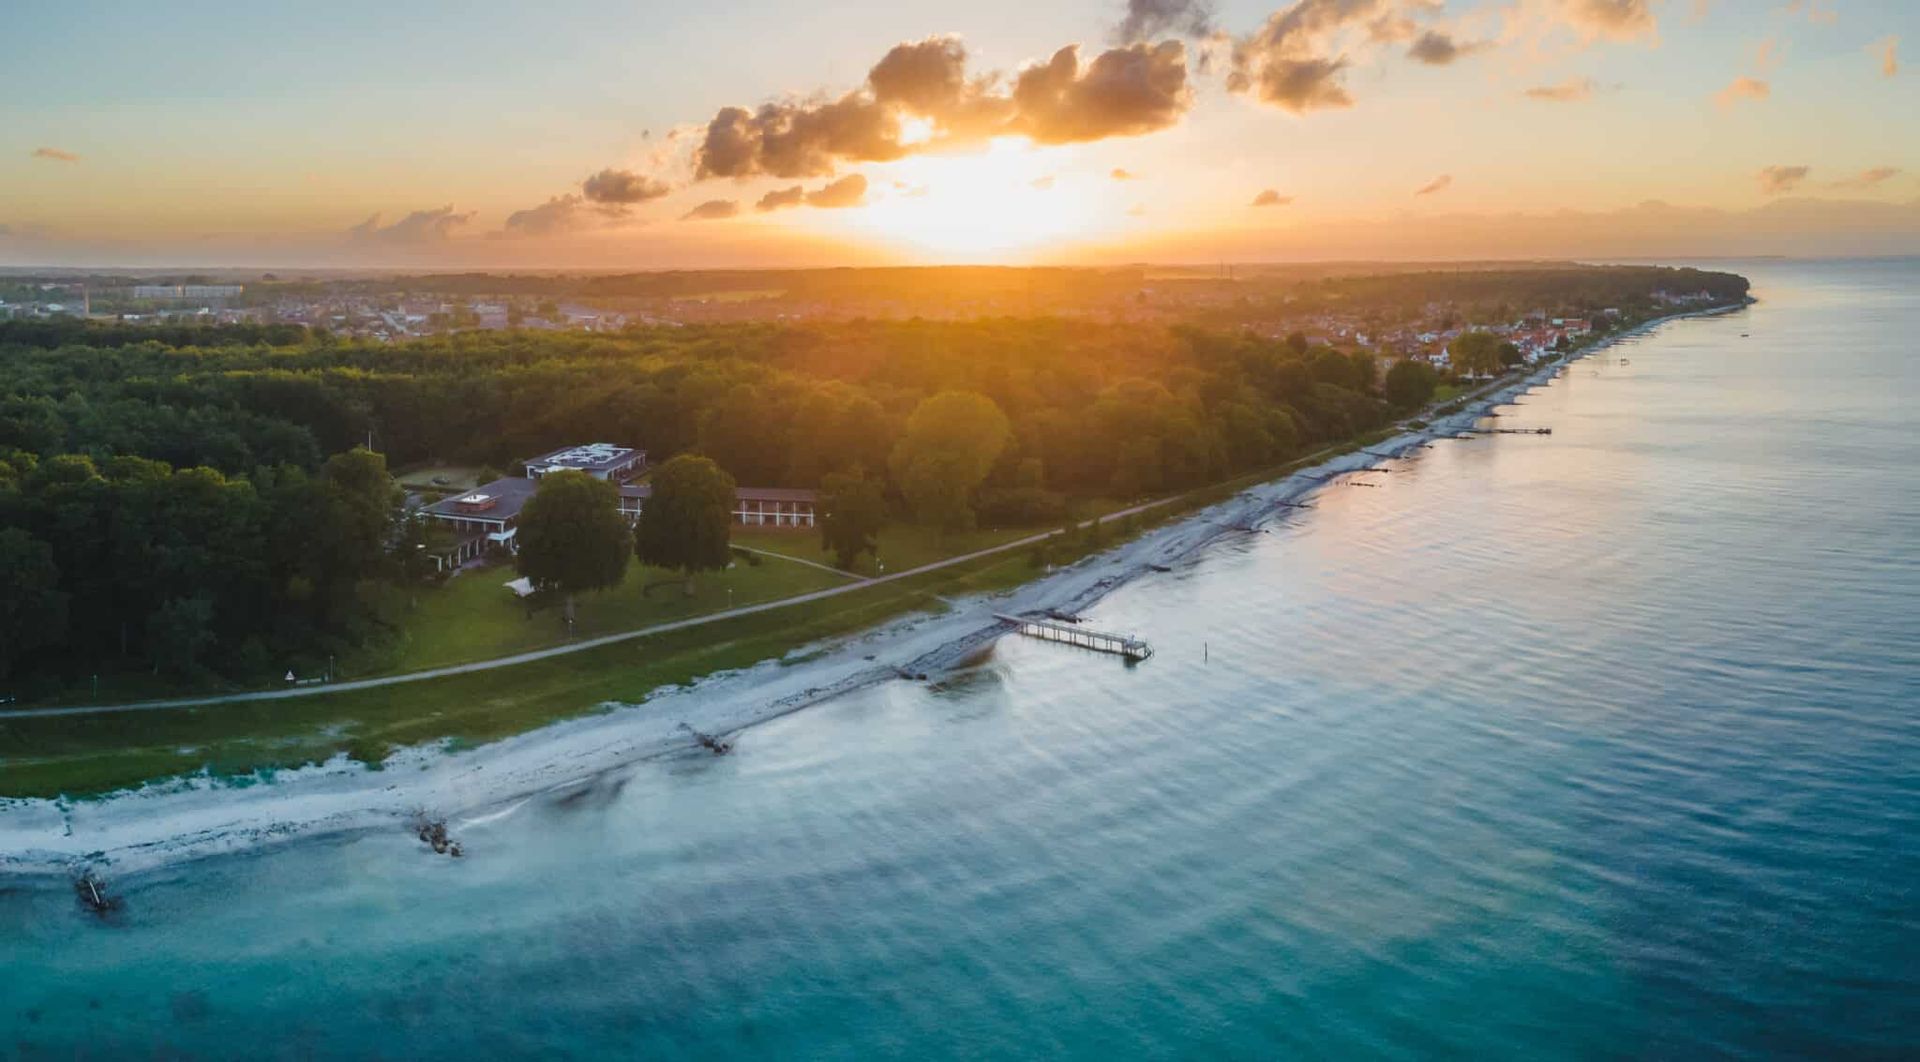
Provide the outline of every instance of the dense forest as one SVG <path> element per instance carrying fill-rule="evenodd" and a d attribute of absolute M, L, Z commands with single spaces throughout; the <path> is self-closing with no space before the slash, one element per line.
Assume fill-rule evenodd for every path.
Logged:
<path fill-rule="evenodd" d="M 1005 418 L 1007 439 L 969 501 L 983 523 L 1054 521 L 1080 498 L 1130 498 L 1187 488 L 1278 463 L 1316 446 L 1378 428 L 1431 390 L 1383 387 L 1372 356 L 1224 329 L 1152 328 L 1048 317 L 944 322 L 911 319 L 635 328 L 620 334 L 469 332 L 393 345 L 352 343 L 279 327 L 151 328 L 61 321 L 0 324 L 0 677 L 73 677 L 104 666 L 253 679 L 293 658 L 317 667 L 329 652 L 379 637 L 392 621 L 379 590 L 411 575 L 391 559 L 408 534 L 386 466 L 444 462 L 499 466 L 564 444 L 605 440 L 644 448 L 658 461 L 681 451 L 708 454 L 742 485 L 818 487 L 827 476 L 859 471 L 880 481 L 904 516 L 895 447 L 921 404 L 949 392 L 983 396 Z M 1639 304 L 1663 274 L 1609 270 L 1612 285 L 1577 294 Z"/>

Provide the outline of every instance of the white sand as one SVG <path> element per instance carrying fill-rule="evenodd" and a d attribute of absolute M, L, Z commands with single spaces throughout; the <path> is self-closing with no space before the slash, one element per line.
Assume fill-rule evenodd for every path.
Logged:
<path fill-rule="evenodd" d="M 1377 454 L 1402 455 L 1433 439 L 1457 435 L 1493 408 L 1548 380 L 1564 363 L 1548 365 L 1418 430 L 1263 485 L 1007 592 L 959 599 L 947 614 L 910 616 L 865 632 L 798 649 L 789 658 L 815 657 L 784 666 L 776 660 L 708 677 L 691 686 L 660 690 L 645 700 L 456 753 L 437 746 L 403 750 L 376 771 L 340 757 L 324 765 L 277 773 L 271 779 L 244 786 L 205 778 L 176 780 L 88 801 L 0 800 L 0 873 L 69 873 L 89 864 L 122 875 L 159 865 L 329 832 L 401 827 L 422 809 L 448 816 L 457 837 L 459 825 L 492 815 L 532 794 L 571 788 L 599 774 L 691 746 L 682 722 L 709 732 L 735 731 L 874 683 L 899 680 L 895 668 L 937 676 L 1006 631 L 991 614 L 1047 609 L 1081 612 L 1133 577 L 1192 557 L 1210 542 L 1274 516 L 1336 476 L 1379 464 Z"/>

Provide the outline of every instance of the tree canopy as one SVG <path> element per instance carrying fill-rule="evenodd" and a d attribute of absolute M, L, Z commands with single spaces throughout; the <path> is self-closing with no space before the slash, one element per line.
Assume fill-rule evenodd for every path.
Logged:
<path fill-rule="evenodd" d="M 690 577 L 698 571 L 724 569 L 730 562 L 729 533 L 736 489 L 735 481 L 710 458 L 685 453 L 657 467 L 650 476 L 651 493 L 643 505 L 634 546 L 641 561 L 652 566 L 682 570 Z"/>
<path fill-rule="evenodd" d="M 890 459 L 892 471 L 908 501 L 922 521 L 945 530 L 964 529 L 973 526 L 972 492 L 983 482 L 1011 438 L 1009 421 L 992 399 L 974 392 L 944 391 L 925 400 L 914 410 Z"/>
<path fill-rule="evenodd" d="M 864 474 L 863 469 L 850 472 L 829 474 L 823 482 L 818 507 L 823 548 L 832 553 L 841 568 L 850 568 L 861 554 L 875 552 L 878 534 L 887 521 L 887 504 L 882 485 Z"/>
<path fill-rule="evenodd" d="M 624 576 L 630 552 L 630 538 L 626 522 L 619 511 L 619 496 L 614 485 L 579 471 L 569 470 L 546 474 L 521 511 L 517 528 L 516 569 L 538 589 L 564 594 L 568 620 L 572 619 L 575 594 L 618 586 Z"/>
<path fill-rule="evenodd" d="M 1506 368 L 1501 356 L 1501 341 L 1499 337 L 1489 332 L 1475 330 L 1463 332 L 1451 341 L 1448 348 L 1450 361 L 1455 371 L 1470 375 L 1497 375 Z"/>

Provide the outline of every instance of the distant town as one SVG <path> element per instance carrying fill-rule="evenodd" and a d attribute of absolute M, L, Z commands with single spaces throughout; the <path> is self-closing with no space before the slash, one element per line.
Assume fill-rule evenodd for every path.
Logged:
<path fill-rule="evenodd" d="M 216 282 L 206 277 L 0 277 L 0 320 L 86 319 L 131 324 L 293 325 L 340 339 L 384 344 L 475 331 L 618 333 L 628 329 L 758 321 L 792 323 L 923 318 L 937 320 L 1040 315 L 1114 323 L 1166 324 L 1183 322 L 1233 328 L 1272 340 L 1301 335 L 1309 345 L 1361 350 L 1390 359 L 1412 358 L 1446 369 L 1453 341 L 1466 332 L 1489 332 L 1514 345 L 1529 363 L 1559 351 L 1622 315 L 1711 305 L 1724 293 L 1681 285 L 1653 290 L 1638 307 L 1585 305 L 1557 290 L 1538 305 L 1458 298 L 1400 299 L 1385 307 L 1376 300 L 1328 299 L 1324 289 L 1345 279 L 1336 267 L 1222 267 L 1216 270 L 954 270 L 964 282 L 935 296 L 922 283 L 900 285 L 896 270 L 680 273 L 588 278 L 463 275 L 447 277 L 309 278 L 263 273 L 246 282 Z M 1372 280 L 1420 276 L 1406 267 L 1383 268 Z M 820 283 L 863 275 L 866 282 Z M 1454 266 L 1446 276 L 1474 274 Z"/>

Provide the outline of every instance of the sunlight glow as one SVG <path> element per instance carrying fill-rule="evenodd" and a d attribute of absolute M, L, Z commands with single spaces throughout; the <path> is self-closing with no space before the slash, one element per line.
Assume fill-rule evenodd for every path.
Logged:
<path fill-rule="evenodd" d="M 1125 219 L 1125 204 L 1113 202 L 1107 189 L 1062 179 L 1046 184 L 1064 164 L 1059 152 L 1036 150 L 1019 140 L 997 140 L 984 152 L 962 155 L 913 157 L 874 172 L 872 202 L 841 217 L 819 219 L 836 230 L 912 250 L 917 257 L 942 261 L 969 262 L 1030 257 L 1057 245 L 1107 234 Z"/>

